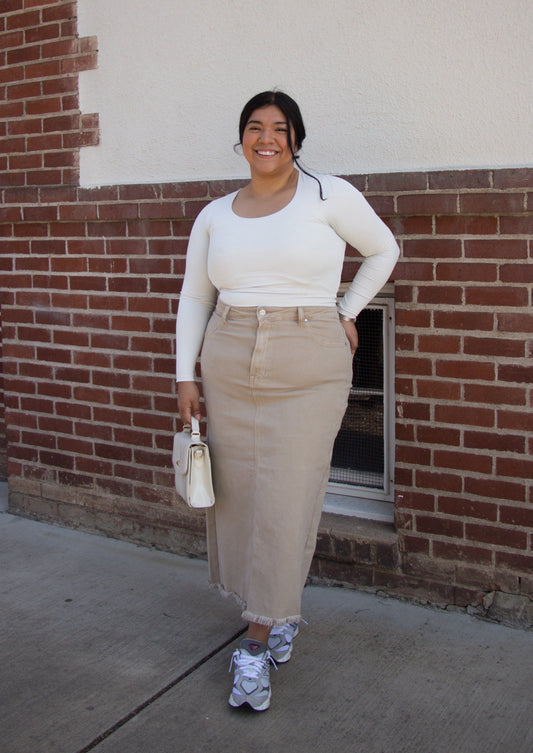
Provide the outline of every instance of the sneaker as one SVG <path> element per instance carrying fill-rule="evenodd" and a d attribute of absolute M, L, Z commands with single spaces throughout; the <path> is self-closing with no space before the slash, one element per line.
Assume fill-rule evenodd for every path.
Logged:
<path fill-rule="evenodd" d="M 279 627 L 275 627 L 271 630 L 268 642 L 268 649 L 273 660 L 277 663 L 283 663 L 288 662 L 291 657 L 293 647 L 292 642 L 299 632 L 299 628 L 298 623 L 288 623 Z"/>
<path fill-rule="evenodd" d="M 233 653 L 230 668 L 234 665 L 235 671 L 233 688 L 228 703 L 233 707 L 239 707 L 244 704 L 248 704 L 251 708 L 257 711 L 263 711 L 269 708 L 271 695 L 269 674 L 271 658 L 270 654 L 265 643 L 248 639 L 243 639 L 239 647 Z"/>

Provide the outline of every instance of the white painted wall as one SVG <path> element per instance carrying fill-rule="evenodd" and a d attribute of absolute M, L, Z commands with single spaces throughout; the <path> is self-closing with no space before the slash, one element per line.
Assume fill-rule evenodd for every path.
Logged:
<path fill-rule="evenodd" d="M 277 86 L 292 95 L 301 106 L 308 134 L 302 154 L 305 165 L 320 172 L 351 173 L 533 165 L 533 101 L 532 92 L 533 48 L 533 2 L 529 0 L 331 0 L 156 0 L 79 0 L 79 36 L 97 35 L 99 44 L 98 70 L 80 74 L 81 111 L 100 113 L 101 145 L 81 150 L 81 182 L 88 185 L 244 177 L 247 163 L 233 152 L 239 113 L 246 100 L 259 91 Z"/>

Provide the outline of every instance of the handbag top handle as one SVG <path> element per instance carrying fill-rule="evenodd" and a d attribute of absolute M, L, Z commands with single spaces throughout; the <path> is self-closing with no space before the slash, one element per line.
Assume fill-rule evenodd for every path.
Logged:
<path fill-rule="evenodd" d="M 198 419 L 197 419 L 193 416 L 191 416 L 191 437 L 200 437 L 200 427 Z"/>

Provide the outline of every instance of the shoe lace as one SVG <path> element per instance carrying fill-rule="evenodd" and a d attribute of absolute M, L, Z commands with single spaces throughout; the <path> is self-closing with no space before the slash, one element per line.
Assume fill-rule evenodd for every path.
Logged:
<path fill-rule="evenodd" d="M 230 663 L 229 672 L 231 672 L 233 665 L 238 670 L 249 676 L 258 676 L 262 674 L 269 661 L 277 671 L 278 668 L 269 651 L 256 656 L 244 653 L 238 649 L 233 653 Z"/>

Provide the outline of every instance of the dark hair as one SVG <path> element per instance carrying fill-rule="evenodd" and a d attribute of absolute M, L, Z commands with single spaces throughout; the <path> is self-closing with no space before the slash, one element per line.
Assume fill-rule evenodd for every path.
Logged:
<path fill-rule="evenodd" d="M 284 115 L 289 126 L 287 135 L 288 145 L 294 160 L 300 170 L 317 181 L 320 191 L 320 198 L 324 200 L 321 183 L 318 178 L 305 170 L 299 163 L 297 153 L 301 147 L 306 135 L 305 128 L 299 106 L 290 96 L 279 90 L 263 91 L 251 98 L 244 107 L 241 113 L 239 123 L 239 143 L 242 144 L 245 127 L 254 111 L 258 109 L 272 105 L 277 106 Z M 294 146 L 292 142 L 291 125 L 294 131 Z"/>

